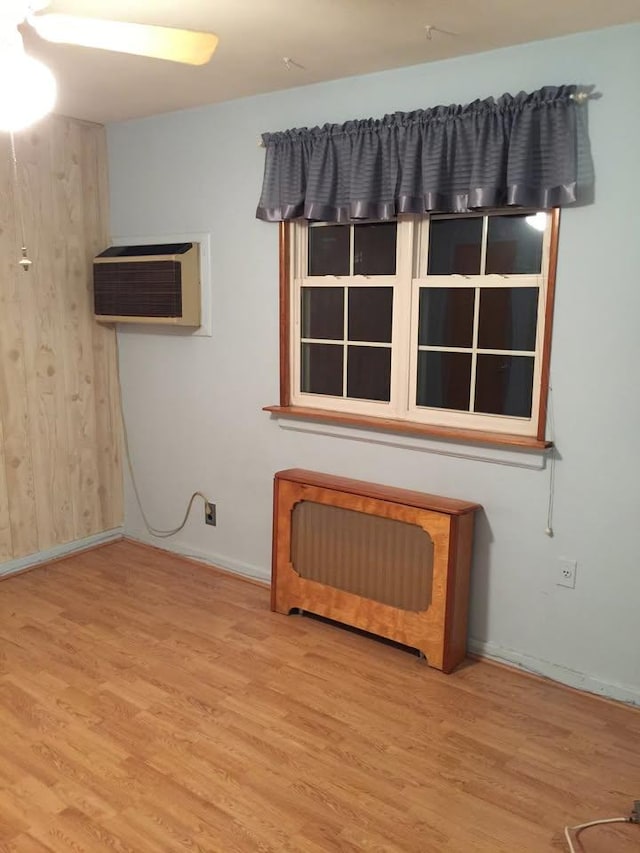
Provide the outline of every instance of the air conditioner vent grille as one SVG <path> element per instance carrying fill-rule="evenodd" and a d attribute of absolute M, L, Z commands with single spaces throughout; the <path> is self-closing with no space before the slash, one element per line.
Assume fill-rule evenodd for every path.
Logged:
<path fill-rule="evenodd" d="M 131 317 L 180 317 L 182 313 L 181 266 L 176 261 L 147 261 L 143 264 L 136 262 L 116 262 L 105 265 L 96 264 L 94 268 L 94 282 L 95 314 L 104 316 L 115 315 L 125 315 Z"/>

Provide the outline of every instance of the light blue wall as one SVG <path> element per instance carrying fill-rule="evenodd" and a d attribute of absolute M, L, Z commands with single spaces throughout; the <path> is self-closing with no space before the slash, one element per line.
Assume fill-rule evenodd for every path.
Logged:
<path fill-rule="evenodd" d="M 268 575 L 270 559 L 271 478 L 276 469 L 298 466 L 479 501 L 485 509 L 478 523 L 470 628 L 471 646 L 586 688 L 640 702 L 640 561 L 638 557 L 640 392 L 637 374 L 640 354 L 640 217 L 638 213 L 640 154 L 640 26 L 634 25 L 272 94 L 108 127 L 113 235 L 128 236 L 211 231 L 214 311 L 213 337 L 186 338 L 127 330 L 120 335 L 125 408 L 139 486 L 154 523 L 168 526 L 181 516 L 187 496 L 201 488 L 219 503 L 219 527 L 205 527 L 198 512 L 171 546 L 249 573 Z M 253 219 L 261 182 L 264 155 L 257 142 L 260 132 L 371 116 L 570 82 L 594 84 L 603 97 L 590 103 L 590 129 L 597 176 L 596 204 L 562 213 L 552 366 L 556 440 L 560 456 L 556 472 L 554 539 L 545 536 L 549 472 L 510 466 L 515 454 L 488 453 L 491 462 L 458 458 L 472 449 L 439 442 L 414 442 L 423 450 L 366 441 L 374 435 L 355 431 L 352 438 L 286 431 L 260 410 L 278 399 L 277 227 Z M 553 571 L 560 555 L 578 560 L 578 579 L 575 591 L 555 587 Z M 140 517 L 129 495 L 126 527 L 134 535 L 144 538 Z"/>

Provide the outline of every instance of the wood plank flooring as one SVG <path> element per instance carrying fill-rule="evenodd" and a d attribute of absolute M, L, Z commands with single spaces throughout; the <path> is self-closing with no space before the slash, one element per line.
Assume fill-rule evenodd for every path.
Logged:
<path fill-rule="evenodd" d="M 472 662 L 446 677 L 404 651 L 311 619 L 270 613 L 267 589 L 131 543 L 118 542 L 0 582 L 0 852 L 5 853 L 167 853 L 186 850 L 207 853 L 374 851 L 389 853 L 520 853 L 565 850 L 562 826 L 628 813 L 632 799 L 640 797 L 640 713 L 487 663 Z M 640 850 L 640 825 L 588 829 L 581 837 L 584 853 L 628 853 Z"/>

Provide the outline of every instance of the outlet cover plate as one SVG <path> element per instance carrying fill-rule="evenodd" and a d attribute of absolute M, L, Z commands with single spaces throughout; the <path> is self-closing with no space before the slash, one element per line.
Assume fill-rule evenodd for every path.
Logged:
<path fill-rule="evenodd" d="M 213 526 L 216 526 L 217 520 L 216 504 L 211 502 L 206 501 L 205 504 L 205 524 Z"/>
<path fill-rule="evenodd" d="M 574 589 L 576 584 L 577 562 L 576 560 L 560 557 L 558 560 L 556 571 L 556 585 L 572 589 Z"/>

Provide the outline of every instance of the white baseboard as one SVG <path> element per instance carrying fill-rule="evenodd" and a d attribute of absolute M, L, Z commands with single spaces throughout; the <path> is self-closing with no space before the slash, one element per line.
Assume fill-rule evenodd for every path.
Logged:
<path fill-rule="evenodd" d="M 10 575 L 65 556 L 122 538 L 124 534 L 124 527 L 119 527 L 81 539 L 59 545 L 43 551 L 5 562 L 0 564 L 0 577 Z"/>
<path fill-rule="evenodd" d="M 470 639 L 468 643 L 469 651 L 477 656 L 488 658 L 549 679 L 582 691 L 588 692 L 629 704 L 640 706 L 640 688 L 604 681 L 587 674 L 570 669 L 561 665 L 539 659 L 514 650 L 504 648 L 492 642 Z M 206 553 L 148 536 L 133 535 L 127 531 L 126 536 L 134 541 L 155 546 L 181 556 L 195 559 L 209 565 L 223 569 L 239 576 L 270 583 L 270 570 L 248 564 L 223 555 Z M 4 567 L 0 567 L 1 574 Z"/>
<path fill-rule="evenodd" d="M 270 570 L 241 562 L 223 555 L 206 553 L 160 539 L 148 536 L 137 535 L 126 532 L 126 537 L 131 540 L 159 548 L 181 556 L 197 560 L 213 567 L 217 567 L 246 578 L 262 581 L 269 584 L 271 577 Z"/>
<path fill-rule="evenodd" d="M 632 686 L 603 681 L 588 674 L 573 670 L 564 666 L 530 656 L 511 649 L 507 649 L 489 641 L 481 641 L 470 639 L 468 643 L 468 649 L 473 654 L 498 661 L 583 691 L 589 692 L 608 698 L 634 705 L 640 705 L 640 688 Z"/>

